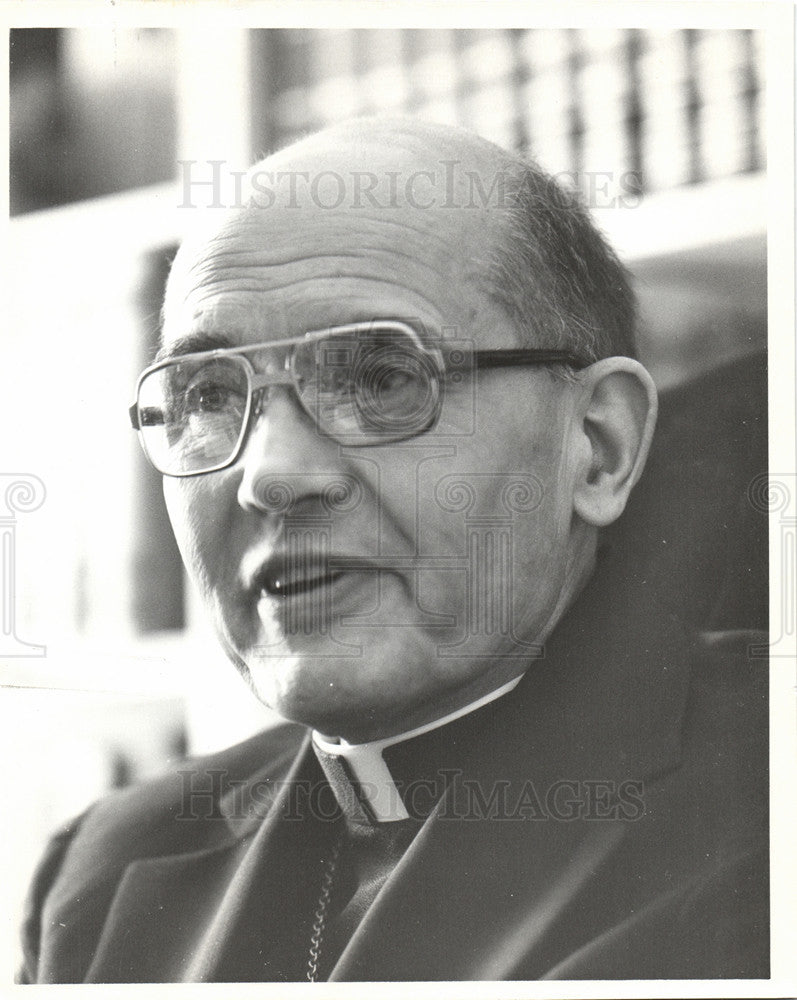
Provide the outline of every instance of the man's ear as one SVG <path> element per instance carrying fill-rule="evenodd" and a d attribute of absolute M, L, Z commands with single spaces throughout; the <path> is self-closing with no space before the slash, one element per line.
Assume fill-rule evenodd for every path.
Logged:
<path fill-rule="evenodd" d="M 650 375 L 637 361 L 624 357 L 610 357 L 592 365 L 580 374 L 584 393 L 579 414 L 583 460 L 574 489 L 574 510 L 585 522 L 596 527 L 604 527 L 618 518 L 623 511 L 631 491 L 642 472 L 650 447 L 657 414 L 657 393 Z"/>

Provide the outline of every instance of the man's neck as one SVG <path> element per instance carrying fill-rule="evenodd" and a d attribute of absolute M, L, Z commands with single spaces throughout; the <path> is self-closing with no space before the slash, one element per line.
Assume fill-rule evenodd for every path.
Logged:
<path fill-rule="evenodd" d="M 312 740 L 319 752 L 344 760 L 348 770 L 364 796 L 366 804 L 377 822 L 387 822 L 405 819 L 409 816 L 395 785 L 392 775 L 383 757 L 383 751 L 398 744 L 403 743 L 442 727 L 487 705 L 513 690 L 522 678 L 521 674 L 492 691 L 462 707 L 425 724 L 395 735 L 362 743 L 350 743 L 342 739 L 332 739 L 314 731 Z"/>

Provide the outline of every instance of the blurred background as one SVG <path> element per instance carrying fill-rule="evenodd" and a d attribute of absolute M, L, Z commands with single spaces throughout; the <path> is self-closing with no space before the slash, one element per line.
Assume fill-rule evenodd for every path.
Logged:
<path fill-rule="evenodd" d="M 641 356 L 662 388 L 766 349 L 765 34 L 752 30 L 425 30 L 37 29 L 10 31 L 10 212 L 3 366 L 3 472 L 33 474 L 44 496 L 38 510 L 0 509 L 3 537 L 2 732 L 12 769 L 9 896 L 16 907 L 48 831 L 106 790 L 143 777 L 186 753 L 213 750 L 243 738 L 269 721 L 217 650 L 186 581 L 165 515 L 158 478 L 144 461 L 126 418 L 136 376 L 155 351 L 162 285 L 180 235 L 193 221 L 185 196 L 185 162 L 194 180 L 212 178 L 212 159 L 243 170 L 259 156 L 327 123 L 361 113 L 395 112 L 466 126 L 501 144 L 531 153 L 545 168 L 582 190 L 596 220 L 633 271 L 642 306 Z M 17 934 L 12 916 L 7 941 Z"/>

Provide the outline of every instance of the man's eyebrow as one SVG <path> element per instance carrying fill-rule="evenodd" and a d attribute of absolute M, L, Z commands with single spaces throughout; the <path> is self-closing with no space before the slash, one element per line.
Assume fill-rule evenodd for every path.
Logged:
<path fill-rule="evenodd" d="M 157 353 L 153 363 L 157 363 L 191 353 L 228 348 L 237 346 L 230 338 L 222 334 L 197 332 L 178 337 L 161 347 Z"/>

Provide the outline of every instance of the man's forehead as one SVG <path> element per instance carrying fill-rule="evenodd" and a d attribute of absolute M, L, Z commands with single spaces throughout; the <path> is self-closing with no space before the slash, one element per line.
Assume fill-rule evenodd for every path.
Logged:
<path fill-rule="evenodd" d="M 182 312 L 188 300 L 207 296 L 209 289 L 228 287 L 232 278 L 248 270 L 264 290 L 304 282 L 306 295 L 311 299 L 318 289 L 310 287 L 312 280 L 337 276 L 342 283 L 352 277 L 370 278 L 379 273 L 379 260 L 390 259 L 395 282 L 422 293 L 427 273 L 430 293 L 462 286 L 477 296 L 492 296 L 489 262 L 493 245 L 502 238 L 503 207 L 483 196 L 495 188 L 495 163 L 479 149 L 474 153 L 459 135 L 431 142 L 428 135 L 380 128 L 363 133 L 355 129 L 335 130 L 313 136 L 262 161 L 250 172 L 252 198 L 248 204 L 216 220 L 213 227 L 181 248 L 169 284 L 165 313 Z M 371 256 L 372 272 L 362 262 Z"/>

